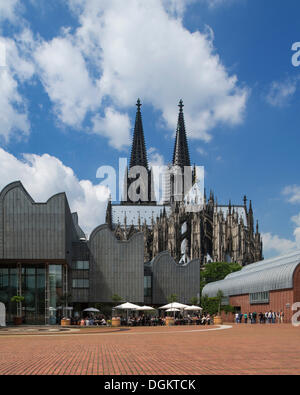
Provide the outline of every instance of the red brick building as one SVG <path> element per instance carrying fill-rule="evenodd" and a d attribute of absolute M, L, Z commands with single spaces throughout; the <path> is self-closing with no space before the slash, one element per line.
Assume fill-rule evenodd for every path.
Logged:
<path fill-rule="evenodd" d="M 224 303 L 229 304 L 234 307 L 237 312 L 245 313 L 254 312 L 258 314 L 261 312 L 273 311 L 277 312 L 284 311 L 284 322 L 290 323 L 293 315 L 296 312 L 292 310 L 293 303 L 300 302 L 300 251 L 298 251 L 287 255 L 258 262 L 244 267 L 241 271 L 229 274 L 224 280 L 208 284 L 203 288 L 202 295 L 206 295 L 209 297 L 215 297 L 220 289 L 224 295 Z M 233 315 L 224 316 L 225 321 L 233 321 Z"/>

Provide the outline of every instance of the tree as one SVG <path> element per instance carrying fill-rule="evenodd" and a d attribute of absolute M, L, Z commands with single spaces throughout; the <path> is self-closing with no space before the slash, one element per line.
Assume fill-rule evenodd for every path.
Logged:
<path fill-rule="evenodd" d="M 199 303 L 198 297 L 192 297 L 190 300 L 190 304 L 193 305 L 198 305 Z"/>
<path fill-rule="evenodd" d="M 170 303 L 177 302 L 178 296 L 175 294 L 171 294 L 168 298 L 168 302 Z"/>
<path fill-rule="evenodd" d="M 200 284 L 200 289 L 201 293 L 204 286 L 209 283 L 221 280 L 223 280 L 228 274 L 241 270 L 242 268 L 238 263 L 218 262 L 211 262 L 207 264 L 206 264 L 204 269 L 201 273 Z"/>
<path fill-rule="evenodd" d="M 223 292 L 219 289 L 217 293 L 218 307 L 218 315 L 220 315 L 221 309 L 221 305 L 223 296 L 224 296 Z"/>
<path fill-rule="evenodd" d="M 112 297 L 112 302 L 113 300 L 114 304 L 118 305 L 123 299 L 122 297 L 117 294 L 114 294 Z"/>

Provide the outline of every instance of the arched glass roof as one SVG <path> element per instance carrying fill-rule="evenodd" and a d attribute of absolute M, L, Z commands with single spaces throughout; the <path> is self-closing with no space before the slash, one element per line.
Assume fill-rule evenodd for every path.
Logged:
<path fill-rule="evenodd" d="M 284 289 L 288 289 L 293 287 L 293 275 L 296 268 L 300 263 L 300 250 L 286 255 L 269 259 L 245 266 L 241 271 L 229 274 L 224 280 L 207 284 L 203 289 L 202 295 L 206 295 L 209 297 L 216 297 L 218 290 L 222 290 L 224 296 L 229 296 L 260 292 Z"/>

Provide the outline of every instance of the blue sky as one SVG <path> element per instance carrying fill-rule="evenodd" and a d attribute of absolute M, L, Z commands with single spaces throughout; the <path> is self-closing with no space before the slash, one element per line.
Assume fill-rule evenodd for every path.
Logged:
<path fill-rule="evenodd" d="M 0 155 L 2 166 L 0 173 L 0 188 L 19 178 L 36 200 L 44 201 L 57 192 L 66 191 L 73 211 L 78 210 L 84 229 L 88 232 L 103 219 L 108 191 L 100 185 L 96 177 L 97 167 L 104 165 L 117 166 L 119 157 L 128 156 L 136 109 L 135 104 L 137 97 L 141 98 L 146 142 L 151 163 L 168 163 L 172 157 L 179 98 L 183 99 L 192 162 L 206 167 L 206 189 L 213 189 L 220 203 L 226 204 L 230 198 L 234 204 L 241 204 L 245 194 L 253 201 L 254 213 L 264 237 L 264 257 L 285 253 L 291 249 L 300 248 L 300 228 L 299 131 L 298 126 L 300 69 L 292 65 L 292 44 L 300 40 L 298 16 L 300 9 L 299 1 L 261 0 L 151 0 L 146 2 L 141 0 L 113 1 L 55 0 L 51 2 L 32 0 L 0 0 L 0 49 L 6 47 L 6 60 L 0 70 Z"/>

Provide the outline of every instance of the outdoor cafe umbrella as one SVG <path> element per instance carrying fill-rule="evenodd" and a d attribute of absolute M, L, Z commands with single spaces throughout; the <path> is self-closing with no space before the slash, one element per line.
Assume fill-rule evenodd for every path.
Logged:
<path fill-rule="evenodd" d="M 170 303 L 159 308 L 162 309 L 167 309 L 165 310 L 172 308 L 180 309 L 181 310 L 187 307 L 188 307 L 188 305 L 176 302 L 171 302 L 173 303 Z"/>
<path fill-rule="evenodd" d="M 183 309 L 186 311 L 202 311 L 203 309 L 203 308 L 198 306 L 192 305 L 193 306 L 189 306 Z"/>
<path fill-rule="evenodd" d="M 139 307 L 135 310 L 140 311 L 152 311 L 156 310 L 152 307 L 148 306 L 143 306 Z"/>
<path fill-rule="evenodd" d="M 88 309 L 84 309 L 83 311 L 88 312 L 99 312 L 101 311 L 95 308 L 86 308 Z"/>
<path fill-rule="evenodd" d="M 127 312 L 127 323 L 128 321 L 128 311 L 131 310 L 137 310 L 140 306 L 139 306 L 128 302 L 124 303 L 113 308 L 115 309 L 126 310 Z"/>
<path fill-rule="evenodd" d="M 174 309 L 179 309 L 177 311 L 183 310 L 185 308 L 189 306 L 181 303 L 175 302 L 171 302 L 173 303 L 170 303 L 159 308 L 161 309 L 170 310 L 168 309 L 173 309 L 172 311 L 174 312 L 174 320 L 175 318 L 175 314 L 176 310 Z"/>

